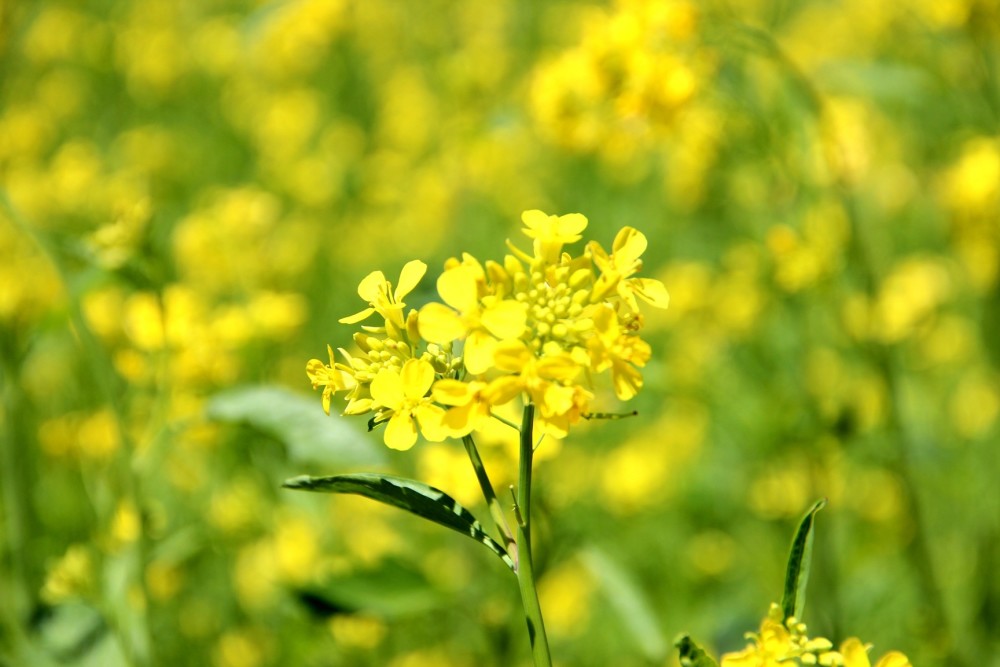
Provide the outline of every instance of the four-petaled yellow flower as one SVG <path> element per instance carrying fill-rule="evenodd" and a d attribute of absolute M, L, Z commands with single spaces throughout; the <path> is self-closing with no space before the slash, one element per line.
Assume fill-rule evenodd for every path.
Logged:
<path fill-rule="evenodd" d="M 535 256 L 549 263 L 556 262 L 564 244 L 573 243 L 579 240 L 588 223 L 587 218 L 579 213 L 568 214 L 560 216 L 546 214 L 539 210 L 527 210 L 522 215 L 522 221 L 525 225 L 524 232 L 533 242 Z"/>
<path fill-rule="evenodd" d="M 588 250 L 601 272 L 593 291 L 592 300 L 597 301 L 604 299 L 613 289 L 632 312 L 638 312 L 637 296 L 657 308 L 667 308 L 669 304 L 669 295 L 663 284 L 657 280 L 645 278 L 632 278 L 642 267 L 641 255 L 645 252 L 647 245 L 646 237 L 640 232 L 631 227 L 625 227 L 616 235 L 610 257 L 595 240 L 588 244 Z"/>
<path fill-rule="evenodd" d="M 509 300 L 499 300 L 493 295 L 480 296 L 478 286 L 486 280 L 482 269 L 468 264 L 461 264 L 444 271 L 437 281 L 438 292 L 446 305 L 432 302 L 423 307 L 419 313 L 418 324 L 420 336 L 430 342 L 443 344 L 464 338 L 463 356 L 465 368 L 474 375 L 482 374 L 493 366 L 493 352 L 498 340 L 517 338 L 524 332 L 527 314 L 524 304 Z"/>
<path fill-rule="evenodd" d="M 413 260 L 405 265 L 401 271 L 399 283 L 394 292 L 391 284 L 381 271 L 373 271 L 362 280 L 358 288 L 358 295 L 364 300 L 369 303 L 369 307 L 352 315 L 340 319 L 340 323 L 351 324 L 360 322 L 377 312 L 398 331 L 403 329 L 405 324 L 403 314 L 405 304 L 402 299 L 413 290 L 425 273 L 427 268 L 426 264 L 418 260 Z"/>
<path fill-rule="evenodd" d="M 447 435 L 442 423 L 446 411 L 434 404 L 429 394 L 436 375 L 431 364 L 423 359 L 409 359 L 398 373 L 389 369 L 380 370 L 371 383 L 370 389 L 377 422 L 387 421 L 384 436 L 384 443 L 392 449 L 408 450 L 416 443 L 419 431 L 427 440 L 442 441 Z"/>

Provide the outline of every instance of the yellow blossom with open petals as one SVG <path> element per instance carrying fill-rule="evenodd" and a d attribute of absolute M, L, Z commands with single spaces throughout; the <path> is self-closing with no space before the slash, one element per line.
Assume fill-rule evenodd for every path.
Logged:
<path fill-rule="evenodd" d="M 362 280 L 358 288 L 358 295 L 364 300 L 369 303 L 369 307 L 352 315 L 340 319 L 340 323 L 351 324 L 360 322 L 377 312 L 390 324 L 398 330 L 404 329 L 403 310 L 406 306 L 403 300 L 416 286 L 427 270 L 426 264 L 418 260 L 413 260 L 405 265 L 401 271 L 398 285 L 394 291 L 392 285 L 381 271 L 373 271 Z"/>
<path fill-rule="evenodd" d="M 313 390 L 323 386 L 322 402 L 323 408 L 326 414 L 330 413 L 331 398 L 336 391 L 344 390 L 348 388 L 347 382 L 342 371 L 336 368 L 332 347 L 327 345 L 330 361 L 328 365 L 317 359 L 310 360 L 307 364 L 307 374 L 312 384 Z"/>
<path fill-rule="evenodd" d="M 631 227 L 623 227 L 616 236 L 609 256 L 596 240 L 588 244 L 588 250 L 601 273 L 594 287 L 592 298 L 595 302 L 604 299 L 613 289 L 634 313 L 638 311 L 637 296 L 657 308 L 667 308 L 669 304 L 669 294 L 661 281 L 645 278 L 632 278 L 642 267 L 641 256 L 647 248 L 647 239 L 642 233 Z"/>
<path fill-rule="evenodd" d="M 468 371 L 477 375 L 483 373 L 493 366 L 493 353 L 497 340 L 519 337 L 524 331 L 526 319 L 526 310 L 524 305 L 516 301 L 499 299 L 491 295 L 480 297 L 478 286 L 484 279 L 483 271 L 467 264 L 461 264 L 444 271 L 437 281 L 438 291 L 446 305 L 438 303 L 429 303 L 421 309 L 418 320 L 419 334 L 428 341 L 443 344 L 459 339 L 464 339 L 463 359 Z"/>
<path fill-rule="evenodd" d="M 442 425 L 444 410 L 433 403 L 432 398 L 428 395 L 435 378 L 434 370 L 430 363 L 422 359 L 409 359 L 398 373 L 389 369 L 381 369 L 371 383 L 370 389 L 377 422 L 387 421 L 384 436 L 384 443 L 392 449 L 409 450 L 415 443 L 419 432 L 430 441 L 441 441 L 447 434 Z"/>
<path fill-rule="evenodd" d="M 823 637 L 809 638 L 805 624 L 792 617 L 782 620 L 782 609 L 776 604 L 772 604 L 758 633 L 747 633 L 751 643 L 742 651 L 722 655 L 721 667 L 785 667 L 807 665 L 821 665 L 833 667 L 872 667 L 868 655 L 869 647 L 856 638 L 850 638 L 843 642 L 839 651 L 833 649 L 833 642 Z M 884 656 L 876 663 L 875 667 L 913 667 L 904 654 L 893 650 Z"/>
<path fill-rule="evenodd" d="M 844 667 L 872 667 L 868 654 L 871 646 L 864 644 L 857 638 L 849 638 L 842 643 L 840 651 L 844 658 Z M 912 667 L 908 658 L 903 654 L 897 651 L 891 651 L 880 658 L 874 667 Z"/>
<path fill-rule="evenodd" d="M 525 225 L 524 232 L 528 237 L 534 240 L 534 256 L 547 262 L 555 262 L 558 258 L 564 244 L 577 242 L 581 237 L 581 233 L 586 229 L 588 222 L 586 217 L 578 213 L 573 213 L 560 216 L 546 214 L 539 210 L 527 210 L 522 215 L 522 221 Z"/>

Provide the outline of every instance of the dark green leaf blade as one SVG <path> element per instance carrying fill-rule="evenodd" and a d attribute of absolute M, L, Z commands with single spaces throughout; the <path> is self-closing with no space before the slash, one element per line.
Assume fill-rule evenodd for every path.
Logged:
<path fill-rule="evenodd" d="M 804 516 L 799 525 L 791 544 L 786 572 L 782 602 L 781 606 L 784 618 L 795 617 L 801 619 L 804 606 L 806 589 L 811 561 L 813 544 L 813 531 L 815 515 L 828 503 L 825 498 L 816 502 Z"/>
<path fill-rule="evenodd" d="M 409 512 L 467 536 L 484 545 L 498 556 L 513 570 L 514 565 L 507 551 L 485 532 L 474 515 L 443 491 L 417 481 L 375 473 L 360 473 L 325 477 L 300 476 L 288 480 L 282 485 L 286 488 L 319 492 L 351 494 L 360 495 Z"/>
<path fill-rule="evenodd" d="M 675 646 L 679 652 L 680 664 L 684 667 L 718 667 L 718 663 L 712 658 L 699 646 L 693 641 L 689 635 L 683 634 L 676 639 Z"/>

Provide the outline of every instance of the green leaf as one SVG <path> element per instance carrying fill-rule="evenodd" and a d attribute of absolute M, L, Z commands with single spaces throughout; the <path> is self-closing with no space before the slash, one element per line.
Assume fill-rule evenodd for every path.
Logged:
<path fill-rule="evenodd" d="M 296 463 L 307 462 L 340 467 L 381 465 L 386 458 L 381 447 L 359 427 L 346 418 L 327 416 L 322 410 L 319 397 L 307 397 L 277 386 L 250 386 L 227 391 L 216 395 L 209 400 L 206 409 L 207 418 L 215 421 L 245 424 L 282 442 L 287 447 L 289 458 Z"/>
<path fill-rule="evenodd" d="M 317 586 L 297 592 L 299 599 L 316 615 L 320 617 L 338 614 L 373 613 L 383 618 L 395 618 L 429 613 L 453 603 L 453 599 L 445 595 L 428 580 L 425 575 L 408 564 L 394 559 L 385 559 L 375 568 L 334 577 Z"/>
<path fill-rule="evenodd" d="M 601 587 L 610 604 L 618 614 L 624 627 L 632 636 L 646 658 L 655 663 L 662 663 L 668 651 L 667 641 L 660 631 L 660 624 L 649 601 L 640 587 L 628 573 L 602 551 L 593 547 L 586 550 L 582 555 L 583 562 Z"/>
<path fill-rule="evenodd" d="M 684 634 L 675 639 L 675 646 L 679 652 L 680 664 L 684 667 L 718 667 L 718 663 L 705 652 L 689 635 Z"/>
<path fill-rule="evenodd" d="M 484 531 L 474 515 L 445 493 L 435 488 L 417 481 L 375 473 L 361 473 L 324 477 L 299 476 L 288 480 L 283 484 L 284 488 L 321 492 L 354 494 L 363 496 L 404 510 L 465 535 L 484 545 L 498 556 L 513 570 L 514 564 L 507 552 Z"/>
<path fill-rule="evenodd" d="M 817 512 L 825 506 L 827 502 L 825 498 L 816 502 L 805 515 L 799 525 L 791 544 L 786 572 L 782 602 L 781 606 L 784 618 L 795 617 L 801 619 L 805 600 L 805 595 L 812 555 L 814 518 Z"/>

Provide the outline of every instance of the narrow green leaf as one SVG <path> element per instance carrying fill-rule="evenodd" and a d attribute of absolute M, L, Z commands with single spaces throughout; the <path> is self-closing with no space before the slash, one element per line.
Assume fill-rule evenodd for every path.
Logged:
<path fill-rule="evenodd" d="M 601 587 L 608 601 L 617 613 L 626 631 L 630 633 L 646 658 L 655 663 L 662 663 L 668 651 L 667 641 L 660 629 L 660 623 L 653 610 L 651 604 L 636 581 L 619 565 L 599 549 L 591 547 L 582 554 L 583 562 Z"/>
<path fill-rule="evenodd" d="M 805 601 L 808 576 L 812 557 L 814 520 L 816 513 L 824 507 L 827 502 L 825 498 L 816 502 L 805 515 L 799 525 L 791 544 L 786 572 L 782 602 L 782 608 L 784 619 L 792 616 L 801 619 Z"/>
<path fill-rule="evenodd" d="M 277 386 L 249 386 L 226 391 L 212 397 L 206 407 L 206 416 L 213 421 L 245 424 L 282 442 L 287 448 L 289 459 L 296 463 L 308 462 L 339 467 L 374 466 L 385 463 L 384 449 L 364 432 L 363 423 L 352 423 L 351 419 L 324 415 L 318 396 L 305 396 Z"/>
<path fill-rule="evenodd" d="M 680 664 L 684 667 L 718 667 L 718 663 L 705 652 L 689 635 L 684 634 L 675 639 L 675 646 L 679 652 Z"/>
<path fill-rule="evenodd" d="M 435 488 L 417 481 L 375 473 L 361 473 L 324 477 L 299 476 L 288 480 L 282 485 L 286 488 L 309 491 L 360 495 L 404 510 L 465 535 L 484 545 L 498 556 L 513 570 L 514 564 L 507 552 L 484 531 L 474 515 L 445 493 Z"/>

